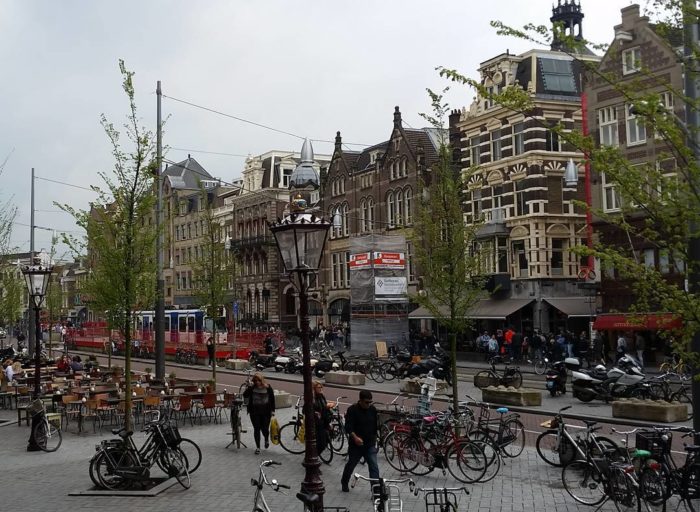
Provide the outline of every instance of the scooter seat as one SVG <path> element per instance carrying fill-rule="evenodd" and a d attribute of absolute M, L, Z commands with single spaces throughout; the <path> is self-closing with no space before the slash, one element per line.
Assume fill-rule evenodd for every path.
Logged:
<path fill-rule="evenodd" d="M 504 414 L 509 412 L 509 409 L 505 407 L 500 407 L 496 409 L 497 412 L 501 414 Z"/>

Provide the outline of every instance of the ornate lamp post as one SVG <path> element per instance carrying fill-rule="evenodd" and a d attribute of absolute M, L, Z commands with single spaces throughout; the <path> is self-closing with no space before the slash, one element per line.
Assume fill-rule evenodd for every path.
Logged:
<path fill-rule="evenodd" d="M 308 298 L 308 273 L 317 272 L 320 266 L 323 250 L 331 223 L 306 211 L 307 202 L 299 195 L 290 203 L 290 214 L 283 219 L 268 224 L 274 237 L 286 270 L 299 294 L 299 310 L 303 366 L 305 439 L 305 455 L 303 465 L 306 471 L 301 487 L 303 492 L 317 494 L 320 498 L 314 505 L 316 511 L 322 511 L 324 487 L 321 477 L 320 464 L 316 446 L 315 417 L 313 409 L 312 376 L 310 361 L 310 354 Z"/>
<path fill-rule="evenodd" d="M 34 393 L 34 399 L 38 398 L 40 394 L 41 379 L 40 370 L 41 339 L 40 318 L 40 309 L 48 288 L 53 267 L 49 266 L 43 266 L 35 260 L 33 265 L 23 266 L 21 270 L 24 276 L 28 291 L 33 303 L 35 315 L 35 358 Z"/>

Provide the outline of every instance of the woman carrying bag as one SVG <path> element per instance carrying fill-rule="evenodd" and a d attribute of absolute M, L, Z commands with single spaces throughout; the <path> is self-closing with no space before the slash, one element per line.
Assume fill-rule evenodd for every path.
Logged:
<path fill-rule="evenodd" d="M 255 454 L 260 454 L 260 434 L 263 434 L 265 443 L 264 446 L 267 450 L 269 446 L 269 432 L 270 422 L 275 410 L 275 401 L 273 389 L 265 380 L 263 375 L 258 372 L 252 377 L 253 386 L 247 388 L 243 395 L 246 400 L 247 410 L 250 416 L 253 427 L 254 439 L 256 446 Z"/>

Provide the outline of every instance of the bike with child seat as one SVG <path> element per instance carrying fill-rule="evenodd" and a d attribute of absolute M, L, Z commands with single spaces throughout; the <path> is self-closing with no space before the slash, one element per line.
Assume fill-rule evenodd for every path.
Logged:
<path fill-rule="evenodd" d="M 412 493 L 416 485 L 411 478 L 397 479 L 369 478 L 355 472 L 351 485 L 353 489 L 359 480 L 363 480 L 370 483 L 371 489 L 371 497 L 373 505 L 373 512 L 402 512 L 403 508 L 399 485 L 408 483 Z"/>
<path fill-rule="evenodd" d="M 542 423 L 541 427 L 548 428 L 538 436 L 535 445 L 538 455 L 547 463 L 556 467 L 562 467 L 576 458 L 585 459 L 587 452 L 591 452 L 596 456 L 600 456 L 607 450 L 619 448 L 616 442 L 606 437 L 594 433 L 602 428 L 593 426 L 597 423 L 585 421 L 586 427 L 586 432 L 583 440 L 579 434 L 573 435 L 568 430 L 562 414 L 573 406 L 567 406 L 560 409 L 553 418 Z"/>

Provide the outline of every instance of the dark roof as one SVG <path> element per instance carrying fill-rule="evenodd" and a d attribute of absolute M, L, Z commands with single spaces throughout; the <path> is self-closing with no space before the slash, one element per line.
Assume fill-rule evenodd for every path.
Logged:
<path fill-rule="evenodd" d="M 569 97 L 578 100 L 581 94 L 581 88 L 580 77 L 583 71 L 583 66 L 580 61 L 566 58 L 562 59 L 555 56 L 533 54 L 519 63 L 516 72 L 516 80 L 526 91 L 530 85 L 532 74 L 533 58 L 536 69 L 536 76 L 535 90 L 537 95 L 564 99 Z"/>
<path fill-rule="evenodd" d="M 386 141 L 364 149 L 359 155 L 356 161 L 357 172 L 363 171 L 368 168 L 375 165 L 371 163 L 370 154 L 376 151 L 380 151 L 382 154 L 385 153 L 389 145 L 389 141 Z"/>
<path fill-rule="evenodd" d="M 438 160 L 438 152 L 437 152 L 439 144 L 438 131 L 432 128 L 424 128 L 422 129 L 403 129 L 411 148 L 415 152 L 419 146 L 423 148 L 425 160 L 425 165 L 429 166 Z M 444 134 L 446 144 L 448 140 L 448 134 L 446 130 Z"/>
<path fill-rule="evenodd" d="M 169 165 L 163 172 L 163 175 L 168 177 L 172 188 L 175 189 L 199 189 L 199 180 L 210 180 L 214 178 L 194 159 L 188 156 L 186 160 L 178 163 Z"/>

